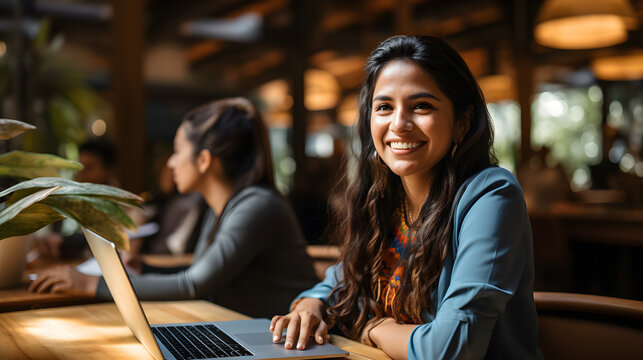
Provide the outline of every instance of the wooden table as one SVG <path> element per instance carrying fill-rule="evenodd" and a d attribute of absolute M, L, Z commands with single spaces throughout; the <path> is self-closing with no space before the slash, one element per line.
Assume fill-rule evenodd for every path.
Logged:
<path fill-rule="evenodd" d="M 152 357 L 136 339 L 125 324 L 115 305 L 111 303 L 105 303 L 13 312 L 0 314 L 0 358 L 5 359 L 132 359 L 152 359 Z M 198 301 L 143 302 L 143 307 L 151 324 L 202 321 L 217 321 L 247 319 L 248 317 L 200 299 Z M 382 351 L 341 337 L 332 335 L 330 342 L 350 353 L 347 359 L 390 359 Z"/>
<path fill-rule="evenodd" d="M 35 309 L 38 308 L 91 303 L 96 301 L 91 297 L 83 296 L 76 294 L 53 294 L 49 293 L 41 294 L 37 294 L 27 291 L 30 281 L 28 275 L 40 272 L 46 269 L 64 265 L 70 265 L 74 266 L 82 263 L 85 259 L 80 258 L 78 259 L 54 260 L 43 258 L 37 258 L 26 264 L 22 282 L 18 285 L 6 288 L 0 288 L 0 312 Z"/>
<path fill-rule="evenodd" d="M 36 258 L 28 263 L 25 269 L 22 283 L 14 287 L 4 288 L 0 289 L 0 312 L 25 310 L 61 306 L 95 303 L 96 301 L 93 297 L 89 297 L 76 294 L 53 294 L 49 293 L 39 294 L 27 291 L 30 281 L 27 274 L 37 273 L 56 266 L 65 265 L 70 265 L 75 266 L 83 262 L 83 258 L 67 260 L 54 260 L 43 258 Z M 166 266 L 171 267 L 185 265 L 189 265 L 192 261 L 192 255 L 182 255 L 178 256 L 170 255 L 143 255 L 144 261 L 151 265 L 158 266 Z"/>

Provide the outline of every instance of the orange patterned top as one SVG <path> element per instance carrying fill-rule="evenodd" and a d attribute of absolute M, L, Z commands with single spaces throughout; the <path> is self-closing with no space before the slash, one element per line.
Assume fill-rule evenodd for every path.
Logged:
<path fill-rule="evenodd" d="M 400 258 L 408 251 L 407 244 L 412 243 L 415 238 L 410 234 L 405 215 L 404 206 L 403 204 L 396 209 L 393 215 L 392 240 L 388 247 L 383 250 L 382 256 L 384 266 L 379 276 L 380 286 L 380 296 L 379 301 L 384 307 L 385 315 L 392 317 L 397 313 L 399 309 L 394 309 L 392 305 L 400 285 L 401 278 L 404 271 L 404 267 L 400 262 Z M 396 318 L 400 318 L 399 313 Z"/>

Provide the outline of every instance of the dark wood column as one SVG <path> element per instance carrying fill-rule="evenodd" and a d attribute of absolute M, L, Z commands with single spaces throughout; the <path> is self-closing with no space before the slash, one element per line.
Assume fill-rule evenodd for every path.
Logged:
<path fill-rule="evenodd" d="M 513 1 L 514 11 L 513 27 L 514 29 L 513 44 L 514 56 L 516 67 L 516 86 L 518 98 L 518 102 L 521 110 L 521 132 L 520 155 L 516 165 L 529 160 L 532 153 L 531 142 L 531 129 L 532 125 L 531 110 L 531 104 L 534 91 L 534 73 L 533 56 L 531 48 L 532 44 L 533 36 L 532 32 L 534 19 L 532 10 L 538 9 L 534 1 L 517 0 Z"/>
<path fill-rule="evenodd" d="M 319 2 L 293 1 L 290 6 L 293 17 L 292 29 L 288 45 L 288 78 L 290 83 L 293 100 L 292 113 L 293 122 L 292 129 L 292 139 L 293 155 L 296 165 L 291 192 L 295 194 L 299 193 L 304 187 L 307 175 L 307 158 L 305 151 L 308 111 L 305 107 L 304 100 L 305 93 L 304 74 L 308 66 L 308 59 L 315 44 L 314 34 L 322 8 Z"/>
<path fill-rule="evenodd" d="M 146 137 L 145 133 L 145 102 L 143 70 L 145 1 L 136 0 L 113 0 L 114 13 L 112 26 L 113 48 L 113 59 L 111 79 L 115 129 L 111 136 L 116 143 L 118 151 L 118 174 L 124 188 L 134 192 L 140 192 L 144 190 L 144 158 Z"/>

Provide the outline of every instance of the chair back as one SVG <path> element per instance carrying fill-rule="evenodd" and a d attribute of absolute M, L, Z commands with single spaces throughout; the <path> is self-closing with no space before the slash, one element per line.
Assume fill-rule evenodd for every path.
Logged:
<path fill-rule="evenodd" d="M 632 300 L 592 295 L 552 292 L 533 292 L 538 313 L 539 323 L 538 344 L 545 359 L 639 359 L 643 359 L 643 301 Z"/>
<path fill-rule="evenodd" d="M 325 276 L 325 272 L 327 268 L 337 263 L 339 259 L 341 254 L 339 249 L 337 246 L 329 245 L 307 245 L 306 248 L 307 253 L 313 261 L 313 265 L 316 274 L 319 279 L 323 280 Z"/>

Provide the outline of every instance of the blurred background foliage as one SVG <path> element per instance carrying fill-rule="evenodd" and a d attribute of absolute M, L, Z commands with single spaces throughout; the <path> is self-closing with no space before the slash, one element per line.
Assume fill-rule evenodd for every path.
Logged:
<path fill-rule="evenodd" d="M 64 42 L 63 34 L 50 37 L 50 20 L 46 19 L 41 22 L 35 37 L 27 38 L 20 54 L 7 54 L 0 58 L 0 103 L 5 117 L 14 117 L 36 126 L 39 130 L 28 132 L 22 137 L 20 145 L 12 145 L 28 151 L 56 154 L 69 159 L 77 159 L 77 144 L 87 139 L 91 123 L 97 119 L 109 119 L 111 115 L 111 106 L 87 85 L 85 73 L 74 68 L 74 63 L 60 61 L 59 55 Z M 18 104 L 15 82 L 22 79 L 22 103 Z M 17 65 L 19 60 L 22 64 L 22 70 Z"/>

